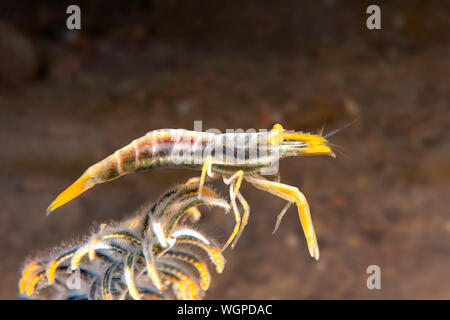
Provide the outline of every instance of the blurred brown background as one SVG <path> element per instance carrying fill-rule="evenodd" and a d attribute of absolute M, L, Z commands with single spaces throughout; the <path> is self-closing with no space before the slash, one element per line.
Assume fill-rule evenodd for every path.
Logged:
<path fill-rule="evenodd" d="M 86 168 L 149 130 L 160 128 L 193 128 L 193 120 L 202 120 L 204 129 L 267 128 L 280 121 L 286 128 L 316 132 L 327 116 L 326 133 L 357 118 L 357 122 L 330 139 L 344 150 L 336 160 L 324 157 L 294 158 L 281 162 L 281 181 L 299 187 L 309 200 L 321 251 L 319 262 L 310 259 L 295 208 L 290 208 L 276 235 L 271 234 L 277 215 L 285 202 L 245 184 L 242 191 L 252 208 L 249 224 L 236 248 L 225 253 L 228 262 L 223 275 L 215 275 L 207 299 L 295 299 L 450 298 L 450 220 L 449 216 L 450 166 L 450 4 L 446 1 L 245 1 L 102 1 L 32 1 L 9 1 L 0 5 L 0 198 L 1 298 L 16 299 L 20 266 L 27 256 L 88 232 L 94 222 L 123 218 L 169 187 L 199 173 L 187 170 L 161 170 L 128 176 L 97 187 L 45 218 L 47 205 Z M 74 2 L 82 8 L 82 31 L 76 32 L 66 30 L 66 6 Z M 221 217 L 205 212 L 203 221 L 220 234 L 227 234 L 234 224 L 231 216 Z M 381 6 L 382 30 L 371 31 L 366 28 L 366 7 L 373 3 Z M 373 264 L 381 266 L 381 290 L 366 289 L 366 268 Z"/>

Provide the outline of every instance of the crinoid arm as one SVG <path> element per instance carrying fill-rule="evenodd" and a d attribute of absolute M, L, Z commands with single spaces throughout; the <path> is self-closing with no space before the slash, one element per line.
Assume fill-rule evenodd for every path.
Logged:
<path fill-rule="evenodd" d="M 230 205 L 222 199 L 208 186 L 204 185 L 198 198 L 199 184 L 182 184 L 166 192 L 152 205 L 146 206 L 133 217 L 122 222 L 101 225 L 91 236 L 80 241 L 51 250 L 47 255 L 42 255 L 28 262 L 24 268 L 19 283 L 19 290 L 22 298 L 43 299 L 100 299 L 104 300 L 127 299 L 201 299 L 210 286 L 211 280 L 210 265 L 214 265 L 218 273 L 222 272 L 226 261 L 221 252 L 221 247 L 214 238 L 196 228 L 188 222 L 190 218 L 198 219 L 200 215 L 199 206 L 217 207 L 226 211 L 231 209 Z"/>

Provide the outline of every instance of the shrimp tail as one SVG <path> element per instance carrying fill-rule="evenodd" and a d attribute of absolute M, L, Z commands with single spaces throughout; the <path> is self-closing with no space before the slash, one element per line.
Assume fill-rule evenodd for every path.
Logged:
<path fill-rule="evenodd" d="M 53 211 L 57 208 L 65 204 L 78 196 L 93 187 L 96 183 L 91 175 L 87 170 L 84 174 L 65 190 L 60 194 L 57 197 L 50 205 L 47 209 L 46 214 L 47 216 Z"/>

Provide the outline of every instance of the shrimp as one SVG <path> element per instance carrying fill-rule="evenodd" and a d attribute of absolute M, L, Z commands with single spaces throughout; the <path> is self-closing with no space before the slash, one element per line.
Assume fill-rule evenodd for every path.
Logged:
<path fill-rule="evenodd" d="M 223 249 L 232 244 L 232 249 L 236 244 L 249 219 L 250 207 L 239 191 L 242 181 L 245 180 L 256 187 L 288 201 L 288 203 L 278 216 L 274 231 L 276 231 L 284 214 L 292 203 L 296 204 L 310 255 L 317 260 L 319 259 L 319 250 L 307 200 L 303 193 L 296 187 L 263 178 L 259 173 L 269 169 L 282 158 L 306 155 L 327 155 L 335 158 L 335 154 L 326 138 L 321 133 L 317 134 L 298 132 L 286 130 L 279 124 L 275 124 L 269 132 L 257 132 L 214 134 L 207 132 L 199 132 L 180 129 L 164 129 L 151 131 L 87 169 L 82 176 L 58 196 L 47 209 L 47 215 L 56 209 L 98 184 L 110 181 L 127 174 L 159 168 L 183 168 L 201 170 L 200 176 L 188 180 L 186 184 L 198 184 L 199 198 L 206 180 L 223 179 L 224 183 L 230 186 L 230 200 L 235 217 L 235 226 Z M 244 211 L 242 219 L 236 201 L 237 199 Z"/>

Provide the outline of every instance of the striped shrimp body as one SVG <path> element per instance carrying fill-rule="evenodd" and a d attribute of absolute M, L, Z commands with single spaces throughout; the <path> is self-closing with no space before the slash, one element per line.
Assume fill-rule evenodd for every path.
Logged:
<path fill-rule="evenodd" d="M 201 176 L 187 180 L 187 184 L 195 183 L 199 185 L 199 197 L 207 177 L 214 179 L 222 178 L 225 183 L 230 186 L 230 198 L 236 221 L 233 231 L 223 249 L 231 243 L 233 248 L 248 221 L 250 207 L 239 191 L 243 179 L 260 189 L 289 201 L 278 217 L 274 233 L 291 203 L 296 204 L 311 256 L 318 260 L 319 251 L 307 201 L 298 188 L 263 178 L 259 173 L 269 169 L 281 159 L 291 156 L 312 155 L 324 155 L 335 156 L 326 139 L 321 135 L 284 130 L 278 123 L 268 132 L 258 132 L 217 134 L 176 129 L 167 129 L 151 131 L 144 136 L 135 140 L 86 170 L 82 176 L 56 198 L 47 209 L 48 214 L 94 186 L 118 178 L 122 175 L 159 168 L 183 168 L 201 170 Z M 244 211 L 242 218 L 235 200 L 238 200 Z"/>

